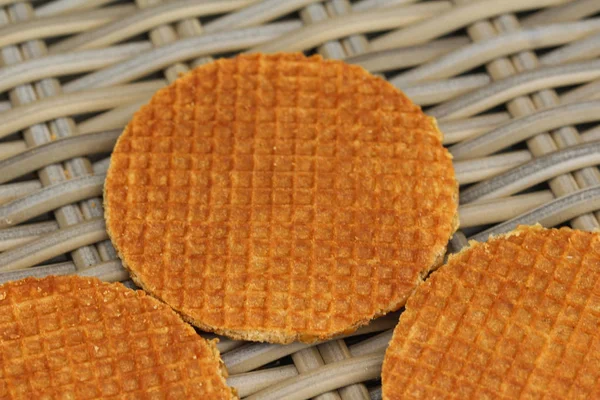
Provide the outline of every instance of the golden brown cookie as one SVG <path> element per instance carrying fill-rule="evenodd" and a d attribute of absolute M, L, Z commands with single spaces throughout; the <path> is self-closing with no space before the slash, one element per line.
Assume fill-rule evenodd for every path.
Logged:
<path fill-rule="evenodd" d="M 214 343 L 205 341 L 169 307 L 141 291 L 133 291 L 120 284 L 104 283 L 97 279 L 72 276 L 50 277 L 42 279 L 29 278 L 0 285 L 0 399 L 89 399 L 108 398 L 131 399 L 230 399 L 237 398 L 225 384 L 226 373 Z"/>
<path fill-rule="evenodd" d="M 537 398 L 560 399 L 592 399 L 600 396 L 600 234 L 563 228 L 559 230 L 522 226 L 512 233 L 490 239 L 487 243 L 471 243 L 470 247 L 451 257 L 447 264 L 434 273 L 409 299 L 387 350 L 382 372 L 383 398 L 388 400 L 448 398 L 467 399 L 530 399 Z"/>
<path fill-rule="evenodd" d="M 449 153 L 443 148 L 437 124 L 392 85 L 357 66 L 297 54 L 251 55 L 223 59 L 197 68 L 155 94 L 151 101 L 137 112 L 116 144 L 104 189 L 108 232 L 136 283 L 180 312 L 189 321 L 202 329 L 240 339 L 286 343 L 295 340 L 312 341 L 355 330 L 373 318 L 399 308 L 425 275 L 442 260 L 448 240 L 456 228 L 457 186 Z"/>

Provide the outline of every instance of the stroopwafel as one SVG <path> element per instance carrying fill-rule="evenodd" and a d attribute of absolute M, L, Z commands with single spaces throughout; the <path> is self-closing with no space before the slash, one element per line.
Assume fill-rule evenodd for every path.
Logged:
<path fill-rule="evenodd" d="M 225 384 L 226 373 L 214 344 L 203 339 L 169 307 L 141 291 L 133 291 L 120 284 L 104 283 L 97 279 L 73 276 L 51 277 L 41 279 L 29 278 L 0 285 L 0 399 L 94 399 L 101 398 L 138 399 L 228 399 L 237 398 Z"/>
<path fill-rule="evenodd" d="M 353 330 L 374 318 L 401 307 L 422 278 L 441 261 L 448 241 L 457 224 L 457 186 L 449 153 L 443 148 L 437 124 L 392 85 L 357 66 L 299 54 L 253 55 L 220 60 L 201 66 L 156 93 L 152 100 L 137 112 L 116 144 L 104 188 L 108 232 L 134 281 L 178 311 L 197 327 L 239 339 L 285 343 L 295 340 L 313 341 Z"/>
<path fill-rule="evenodd" d="M 487 243 L 472 243 L 432 275 L 409 299 L 386 353 L 382 374 L 384 399 L 393 400 L 412 398 L 431 399 L 436 398 L 485 399 L 506 398 L 592 399 L 600 396 L 600 234 L 567 229 L 555 229 L 522 226 L 512 233 L 490 239 Z"/>

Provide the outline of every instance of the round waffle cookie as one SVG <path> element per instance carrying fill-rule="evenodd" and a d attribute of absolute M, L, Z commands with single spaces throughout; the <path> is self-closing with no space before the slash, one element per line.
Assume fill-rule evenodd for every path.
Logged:
<path fill-rule="evenodd" d="M 391 400 L 412 398 L 509 399 L 524 398 L 583 399 L 600 398 L 600 241 L 600 234 L 574 230 L 567 228 L 547 230 L 539 226 L 520 227 L 512 233 L 490 239 L 487 243 L 471 243 L 470 247 L 451 257 L 447 264 L 434 273 L 409 299 L 386 353 L 382 374 L 384 399 Z"/>
<path fill-rule="evenodd" d="M 160 91 L 136 113 L 115 146 L 105 186 L 105 198 L 108 232 L 135 282 L 171 306 L 197 327 L 239 339 L 285 343 L 295 340 L 312 341 L 351 331 L 373 318 L 399 308 L 425 275 L 441 261 L 449 238 L 456 228 L 457 188 L 449 153 L 443 148 L 436 123 L 393 86 L 358 67 L 299 54 L 253 55 L 220 60 L 197 68 Z"/>
<path fill-rule="evenodd" d="M 131 399 L 222 399 L 237 398 L 227 386 L 225 380 L 226 372 L 214 344 L 203 339 L 169 307 L 141 291 L 133 291 L 120 284 L 104 283 L 97 279 L 71 276 L 38 279 L 29 278 L 0 286 L 0 399 L 87 399 L 108 398 Z"/>

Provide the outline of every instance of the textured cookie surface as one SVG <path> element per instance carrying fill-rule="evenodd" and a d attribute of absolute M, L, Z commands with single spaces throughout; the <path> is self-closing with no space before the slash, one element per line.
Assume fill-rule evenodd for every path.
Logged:
<path fill-rule="evenodd" d="M 108 284 L 93 278 L 65 277 L 31 278 L 0 285 L 0 399 L 90 399 L 107 398 L 132 399 L 230 399 L 235 397 L 225 383 L 224 370 L 217 351 L 213 344 L 203 339 L 173 311 L 166 305 L 140 291 L 133 291 L 120 284 Z"/>
<path fill-rule="evenodd" d="M 199 67 L 158 92 L 151 101 L 137 112 L 115 146 L 105 186 L 108 231 L 134 280 L 152 294 L 165 301 L 198 327 L 237 338 L 285 343 L 295 340 L 313 341 L 351 330 L 375 317 L 400 307 L 422 278 L 440 260 L 456 224 L 457 188 L 449 153 L 441 146 L 441 135 L 433 120 L 391 85 L 356 66 L 298 54 L 244 55 Z"/>
<path fill-rule="evenodd" d="M 386 354 L 382 374 L 384 399 L 391 400 L 414 398 L 428 399 L 439 398 L 479 399 L 506 398 L 590 399 L 600 397 L 600 234 L 572 230 L 567 228 L 547 230 L 538 226 L 518 228 L 514 233 L 491 239 L 485 244 L 473 243 L 433 274 L 409 299 Z"/>

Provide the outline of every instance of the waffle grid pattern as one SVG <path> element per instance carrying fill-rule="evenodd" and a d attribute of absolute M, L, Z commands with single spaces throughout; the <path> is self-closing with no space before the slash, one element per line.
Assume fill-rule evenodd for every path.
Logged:
<path fill-rule="evenodd" d="M 111 247 L 100 219 L 103 213 L 101 200 L 78 189 L 70 193 L 55 182 L 57 177 L 72 185 L 84 175 L 105 173 L 108 159 L 97 161 L 97 153 L 107 151 L 113 144 L 82 148 L 96 130 L 121 129 L 155 90 L 175 80 L 178 74 L 219 57 L 266 43 L 271 49 L 315 51 L 327 58 L 344 59 L 386 77 L 421 106 L 454 111 L 450 116 L 437 116 L 446 146 L 455 146 L 498 127 L 548 107 L 570 103 L 568 112 L 559 107 L 549 114 L 572 126 L 553 126 L 529 139 L 518 139 L 517 148 L 504 147 L 493 155 L 474 159 L 468 153 L 454 158 L 454 164 L 462 193 L 474 182 L 484 192 L 491 178 L 500 176 L 503 189 L 519 188 L 500 197 L 488 193 L 486 202 L 460 203 L 460 230 L 449 247 L 456 252 L 466 245 L 469 235 L 483 241 L 490 232 L 496 234 L 513 229 L 516 224 L 540 222 L 548 227 L 566 223 L 577 229 L 591 230 L 599 227 L 600 176 L 594 159 L 569 155 L 574 145 L 600 139 L 595 120 L 581 126 L 581 108 L 599 92 L 591 70 L 571 81 L 567 71 L 597 58 L 598 36 L 594 27 L 599 2 L 587 0 L 488 1 L 484 6 L 470 0 L 435 1 L 359 0 L 293 1 L 282 0 L 210 2 L 206 5 L 188 1 L 132 0 L 116 2 L 85 0 L 75 2 L 6 0 L 0 9 L 2 60 L 0 111 L 3 115 L 0 140 L 0 222 L 4 228 L 0 230 L 0 281 L 4 282 L 31 275 L 83 274 L 132 284 Z M 320 400 L 381 399 L 379 373 L 368 373 L 364 357 L 383 355 L 391 330 L 361 340 L 337 340 L 299 351 L 296 345 L 279 348 L 222 339 L 219 346 L 242 397 L 279 399 L 289 386 L 298 400 L 318 396 Z M 7 202 L 16 199 L 32 201 L 43 191 L 60 212 L 41 216 L 38 208 L 26 210 L 24 219 L 14 219 Z M 519 80 L 507 97 L 499 98 L 493 83 L 549 66 L 556 67 L 553 74 Z M 69 136 L 69 143 L 81 143 L 76 153 L 65 148 L 45 154 L 40 144 Z M 32 177 L 20 161 L 31 146 L 40 174 Z M 540 163 L 550 164 L 533 177 L 530 169 L 516 171 L 524 163 Z M 486 105 L 468 103 L 469 96 L 485 90 Z M 390 328 L 382 318 L 371 324 L 372 332 Z M 520 131 L 518 124 L 504 132 L 508 140 Z M 324 380 L 341 388 L 323 394 Z M 505 174 L 519 171 L 517 183 Z M 102 99 L 94 94 L 97 87 L 103 87 Z M 280 358 L 280 368 L 268 364 Z M 324 368 L 310 378 L 313 368 Z M 287 364 L 292 352 L 294 365 Z M 103 189 L 98 184 L 94 196 Z"/>
<path fill-rule="evenodd" d="M 483 245 L 476 244 L 450 259 L 450 263 L 437 273 L 410 298 L 396 330 L 384 366 L 384 391 L 389 399 L 411 396 L 419 398 L 442 396 L 451 391 L 461 398 L 525 398 L 549 396 L 559 398 L 593 398 L 599 394 L 597 365 L 600 360 L 600 341 L 596 332 L 600 321 L 598 286 L 600 258 L 600 237 L 596 234 L 577 232 L 564 228 L 558 231 L 528 228 L 506 237 L 498 237 Z"/>
<path fill-rule="evenodd" d="M 167 302 L 200 327 L 239 337 L 289 342 L 298 337 L 309 341 L 349 330 L 386 311 L 397 309 L 424 275 L 438 262 L 453 228 L 457 194 L 450 159 L 430 118 L 383 80 L 368 76 L 361 68 L 299 55 L 281 56 L 246 56 L 201 67 L 158 93 L 149 104 L 136 114 L 115 148 L 105 187 L 109 231 L 137 283 Z"/>
<path fill-rule="evenodd" d="M 219 399 L 232 397 L 221 374 L 220 360 L 212 345 L 202 339 L 167 306 L 140 292 L 135 292 L 120 285 L 103 283 L 96 279 L 72 277 L 50 277 L 42 280 L 30 279 L 0 286 L 0 361 L 0 399 L 57 398 L 187 399 L 192 398 Z"/>

